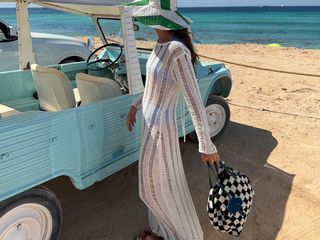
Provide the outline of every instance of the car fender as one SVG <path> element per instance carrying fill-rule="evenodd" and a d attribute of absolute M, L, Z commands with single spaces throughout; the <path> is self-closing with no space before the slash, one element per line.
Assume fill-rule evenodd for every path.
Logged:
<path fill-rule="evenodd" d="M 210 90 L 208 96 L 213 94 L 216 95 L 221 96 L 225 98 L 228 97 L 231 91 L 232 85 L 232 80 L 230 76 L 226 74 L 222 74 L 214 78 L 210 87 Z"/>
<path fill-rule="evenodd" d="M 221 96 L 225 98 L 228 97 L 231 91 L 232 85 L 232 79 L 231 74 L 229 69 L 225 68 L 225 67 L 222 63 L 221 68 L 220 68 L 213 72 L 209 74 L 210 79 L 211 77 L 211 82 L 207 92 L 205 96 L 205 100 L 207 101 L 208 97 L 213 94 L 216 95 Z"/>

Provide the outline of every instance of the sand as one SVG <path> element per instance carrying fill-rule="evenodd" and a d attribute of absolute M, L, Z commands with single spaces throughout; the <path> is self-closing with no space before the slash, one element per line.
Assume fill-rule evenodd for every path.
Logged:
<path fill-rule="evenodd" d="M 225 133 L 215 142 L 222 160 L 248 175 L 251 179 L 256 192 L 253 209 L 239 239 L 248 240 L 297 239 L 318 240 L 320 235 L 320 166 L 319 162 L 320 150 L 320 77 L 311 77 L 264 71 L 227 64 L 233 75 L 233 88 L 228 100 L 231 110 L 231 121 Z M 89 188 L 82 191 L 75 190 L 67 178 L 60 178 L 47 184 L 61 199 L 64 213 L 63 240 L 109 239 L 124 240 L 132 239 L 137 232 L 147 226 L 147 209 L 138 197 L 137 162 Z M 240 45 L 196 45 L 197 49 L 200 54 L 228 61 L 273 69 L 320 75 L 320 50 L 311 50 L 291 48 L 275 48 L 252 44 Z M 234 239 L 212 229 L 206 213 L 206 205 L 208 189 L 207 167 L 200 162 L 197 144 L 190 142 L 180 144 L 184 166 L 189 186 L 205 235 L 205 239 Z"/>

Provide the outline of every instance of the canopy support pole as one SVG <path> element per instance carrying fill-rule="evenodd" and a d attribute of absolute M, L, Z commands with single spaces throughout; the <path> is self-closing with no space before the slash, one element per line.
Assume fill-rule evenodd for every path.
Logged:
<path fill-rule="evenodd" d="M 137 49 L 136 44 L 135 36 L 133 26 L 132 16 L 126 7 L 120 6 L 120 10 L 121 18 L 124 43 L 125 56 L 126 60 L 127 75 L 129 91 L 129 95 L 134 95 L 140 93 L 144 91 L 144 87 L 142 81 L 140 66 Z"/>
<path fill-rule="evenodd" d="M 16 3 L 17 26 L 18 36 L 19 61 L 19 69 L 22 70 L 26 69 L 30 69 L 30 64 L 35 63 L 35 59 L 32 44 L 32 40 L 30 30 L 29 18 L 28 9 L 29 1 L 25 0 L 18 0 Z"/>

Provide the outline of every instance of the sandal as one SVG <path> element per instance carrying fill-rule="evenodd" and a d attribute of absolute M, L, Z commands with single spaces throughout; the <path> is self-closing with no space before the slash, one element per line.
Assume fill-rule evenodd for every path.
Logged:
<path fill-rule="evenodd" d="M 164 240 L 164 238 L 149 230 L 145 230 L 142 236 L 138 236 L 134 239 L 137 240 L 146 240 L 146 237 L 152 237 L 152 239 L 157 240 Z"/>

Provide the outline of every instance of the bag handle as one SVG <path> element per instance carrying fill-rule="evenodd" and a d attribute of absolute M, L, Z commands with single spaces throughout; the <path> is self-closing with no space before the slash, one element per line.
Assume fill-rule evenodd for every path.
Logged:
<path fill-rule="evenodd" d="M 213 188 L 213 184 L 211 179 L 211 175 L 210 173 L 211 171 L 218 182 L 219 182 L 219 176 L 218 178 L 219 170 L 218 163 L 215 162 L 214 164 L 215 168 L 215 170 L 213 169 L 211 164 L 207 162 L 208 170 L 209 180 L 210 188 Z"/>

